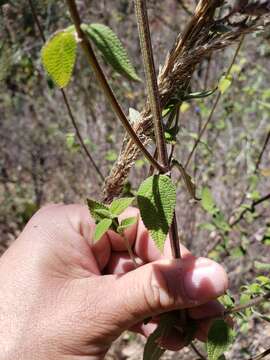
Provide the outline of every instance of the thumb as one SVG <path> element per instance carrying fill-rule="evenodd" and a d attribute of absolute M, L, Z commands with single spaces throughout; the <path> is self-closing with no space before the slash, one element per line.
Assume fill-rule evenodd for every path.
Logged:
<path fill-rule="evenodd" d="M 224 270 L 218 263 L 206 258 L 199 258 L 187 257 L 189 258 L 178 260 L 162 260 L 144 265 L 135 270 L 123 275 L 114 275 L 113 279 L 110 283 L 108 291 L 112 295 L 109 305 L 112 309 L 106 309 L 117 315 L 118 323 L 123 330 L 136 324 L 146 318 L 171 310 L 188 308 L 200 305 L 223 294 L 226 290 L 228 286 L 228 281 L 227 276 Z"/>

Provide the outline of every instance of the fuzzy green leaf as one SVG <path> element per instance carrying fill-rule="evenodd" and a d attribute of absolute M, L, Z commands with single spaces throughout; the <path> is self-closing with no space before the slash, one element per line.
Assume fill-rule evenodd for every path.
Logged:
<path fill-rule="evenodd" d="M 208 359 L 211 360 L 218 360 L 229 347 L 232 342 L 234 337 L 234 333 L 232 329 L 228 326 L 224 320 L 219 319 L 214 322 L 211 327 L 208 334 L 207 347 Z"/>
<path fill-rule="evenodd" d="M 123 220 L 122 221 L 118 227 L 117 230 L 118 233 L 123 233 L 123 231 L 130 227 L 132 225 L 136 223 L 137 221 L 137 217 L 131 217 L 127 218 Z"/>
<path fill-rule="evenodd" d="M 145 347 L 144 346 L 143 360 L 156 360 L 160 359 L 163 354 L 166 350 L 165 349 L 158 346 L 158 340 L 164 337 L 168 336 L 168 334 L 173 327 L 177 322 L 177 317 L 174 313 L 170 313 L 162 314 L 160 317 L 160 322 L 158 326 L 154 332 L 148 337 Z"/>
<path fill-rule="evenodd" d="M 146 179 L 140 186 L 137 195 L 138 204 L 144 224 L 149 231 L 158 248 L 162 251 L 167 234 L 173 218 L 176 201 L 176 189 L 170 178 L 165 175 L 155 175 Z"/>
<path fill-rule="evenodd" d="M 95 215 L 98 216 L 103 219 L 104 218 L 113 218 L 113 214 L 111 214 L 110 210 L 104 209 L 96 209 L 95 211 Z"/>
<path fill-rule="evenodd" d="M 113 67 L 115 71 L 132 80 L 141 81 L 137 74 L 133 66 L 130 61 L 127 53 L 121 42 L 115 33 L 108 27 L 102 24 L 96 23 L 88 25 L 82 24 L 81 29 L 88 35 L 90 39 L 96 46 L 101 53 L 107 63 L 108 63 Z"/>
<path fill-rule="evenodd" d="M 100 240 L 101 238 L 106 232 L 110 227 L 112 224 L 112 219 L 108 219 L 106 218 L 102 220 L 96 225 L 94 236 L 94 241 L 96 242 Z"/>
<path fill-rule="evenodd" d="M 211 214 L 215 214 L 216 212 L 216 208 L 214 200 L 211 193 L 210 189 L 206 187 L 205 186 L 202 190 L 201 195 L 201 204 L 204 209 L 205 210 L 209 213 Z"/>
<path fill-rule="evenodd" d="M 110 206 L 110 211 L 113 215 L 117 216 L 119 215 L 130 206 L 134 199 L 135 198 L 131 197 L 129 198 L 120 198 L 113 201 Z"/>
<path fill-rule="evenodd" d="M 57 32 L 46 42 L 41 51 L 41 57 L 44 68 L 58 87 L 63 88 L 68 85 L 71 78 L 76 58 L 76 51 L 77 45 L 74 33 L 70 31 L 66 30 L 61 31 Z"/>
<path fill-rule="evenodd" d="M 228 90 L 231 85 L 232 81 L 232 78 L 230 76 L 224 77 L 226 76 L 222 76 L 220 80 L 218 85 L 219 91 L 220 91 L 222 95 L 223 94 Z"/>
<path fill-rule="evenodd" d="M 109 208 L 103 204 L 91 199 L 87 199 L 87 202 L 89 210 L 91 215 L 95 221 L 99 221 L 103 219 L 108 216 L 104 216 L 104 212 L 103 214 L 100 212 L 101 210 L 110 212 Z"/>

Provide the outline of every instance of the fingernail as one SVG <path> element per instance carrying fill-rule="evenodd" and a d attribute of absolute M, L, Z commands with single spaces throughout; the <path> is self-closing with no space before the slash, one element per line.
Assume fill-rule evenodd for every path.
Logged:
<path fill-rule="evenodd" d="M 187 297 L 194 301 L 203 302 L 217 297 L 223 294 L 226 290 L 228 286 L 228 281 L 227 276 L 223 268 L 217 263 L 211 260 L 204 258 L 200 258 L 195 261 L 194 266 L 187 271 L 184 277 L 184 285 Z"/>

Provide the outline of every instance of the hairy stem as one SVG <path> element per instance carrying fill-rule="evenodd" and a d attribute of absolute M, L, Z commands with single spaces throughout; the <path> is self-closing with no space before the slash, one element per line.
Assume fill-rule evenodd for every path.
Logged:
<path fill-rule="evenodd" d="M 135 8 L 140 41 L 144 67 L 151 111 L 153 119 L 154 131 L 158 155 L 159 160 L 168 173 L 170 171 L 170 167 L 167 150 L 164 134 L 164 130 L 162 120 L 162 116 L 158 86 L 153 55 L 152 45 L 147 11 L 146 4 L 146 0 L 135 0 Z M 178 234 L 177 223 L 176 218 L 174 214 L 173 222 L 170 231 L 170 237 L 172 252 L 174 257 L 179 258 L 181 257 Z"/>
<path fill-rule="evenodd" d="M 99 176 L 102 182 L 104 181 L 104 177 L 100 170 L 98 166 L 91 155 L 85 144 L 81 134 L 75 118 L 70 105 L 68 98 L 64 89 L 61 89 L 61 93 L 70 119 L 75 130 L 78 139 L 87 157 Z M 38 28 L 40 36 L 45 44 L 46 40 L 41 24 L 39 20 L 32 0 L 28 0 L 31 11 L 32 14 L 35 22 Z"/>
<path fill-rule="evenodd" d="M 91 67 L 94 72 L 96 77 L 103 92 L 106 98 L 110 104 L 113 110 L 132 139 L 133 139 L 134 143 L 138 146 L 145 156 L 154 167 L 163 173 L 165 171 L 164 167 L 158 163 L 148 151 L 143 144 L 132 127 L 115 97 L 113 92 L 98 62 L 91 45 L 88 39 L 85 35 L 81 28 L 81 21 L 75 0 L 66 0 L 69 10 L 72 19 L 79 39 L 80 39 L 80 44 Z"/>

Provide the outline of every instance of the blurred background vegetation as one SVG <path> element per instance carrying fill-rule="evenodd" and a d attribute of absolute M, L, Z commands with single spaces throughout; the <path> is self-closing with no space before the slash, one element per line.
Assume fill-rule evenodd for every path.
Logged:
<path fill-rule="evenodd" d="M 254 283 L 256 276 L 263 275 L 269 276 L 270 266 L 270 198 L 259 201 L 270 193 L 270 160 L 268 140 L 270 129 L 270 30 L 246 36 L 231 73 L 233 79 L 230 88 L 223 94 L 206 133 L 199 145 L 188 169 L 196 184 L 198 196 L 204 188 L 206 198 L 204 206 L 191 199 L 182 181 L 178 182 L 178 195 L 177 214 L 183 242 L 197 255 L 208 255 L 222 262 L 229 273 L 232 293 L 238 300 L 241 286 Z M 49 202 L 84 203 L 86 197 L 101 197 L 101 186 L 99 178 L 89 163 L 77 140 L 76 135 L 59 92 L 45 73 L 41 65 L 40 54 L 42 42 L 27 1 L 0 1 L 0 148 L 0 248 L 2 253 L 16 237 L 33 213 L 42 205 Z M 88 148 L 104 176 L 108 175 L 121 147 L 124 132 L 105 100 L 90 69 L 82 56 L 78 56 L 74 77 L 67 90 L 68 96 L 81 133 Z M 88 1 L 77 1 L 84 23 L 98 22 L 108 25 L 116 32 L 125 46 L 138 73 L 143 78 L 137 31 L 132 0 L 92 0 Z M 196 4 L 194 0 L 148 0 L 153 44 L 157 67 L 162 64 L 177 35 L 186 24 Z M 210 113 L 216 94 L 208 98 L 186 102 L 180 108 L 180 131 L 177 137 L 176 157 L 181 163 L 185 163 L 201 128 Z M 244 359 L 270 346 L 270 327 L 264 319 L 252 314 L 248 323 L 244 318 L 239 327 L 240 343 L 233 348 L 231 358 Z M 206 59 L 196 70 L 191 83 L 191 91 L 197 91 L 215 88 L 220 78 L 227 71 L 237 44 Z M 141 110 L 146 98 L 144 83 L 134 83 L 124 79 L 117 74 L 101 60 L 109 80 L 126 114 L 130 108 Z M 70 21 L 64 1 L 35 0 L 35 7 L 47 38 L 55 31 L 69 25 Z M 134 341 L 132 335 L 126 334 L 116 344 L 108 358 L 117 359 L 137 359 L 141 351 L 141 339 Z M 135 191 L 139 183 L 147 176 L 149 168 L 144 159 L 138 159 L 125 190 Z M 167 354 L 168 359 L 194 359 L 194 354 L 187 349 L 180 354 Z M 269 312 L 269 303 L 262 308 L 264 313 Z M 244 209 L 253 204 L 251 211 Z M 176 171 L 173 178 L 179 178 Z"/>

